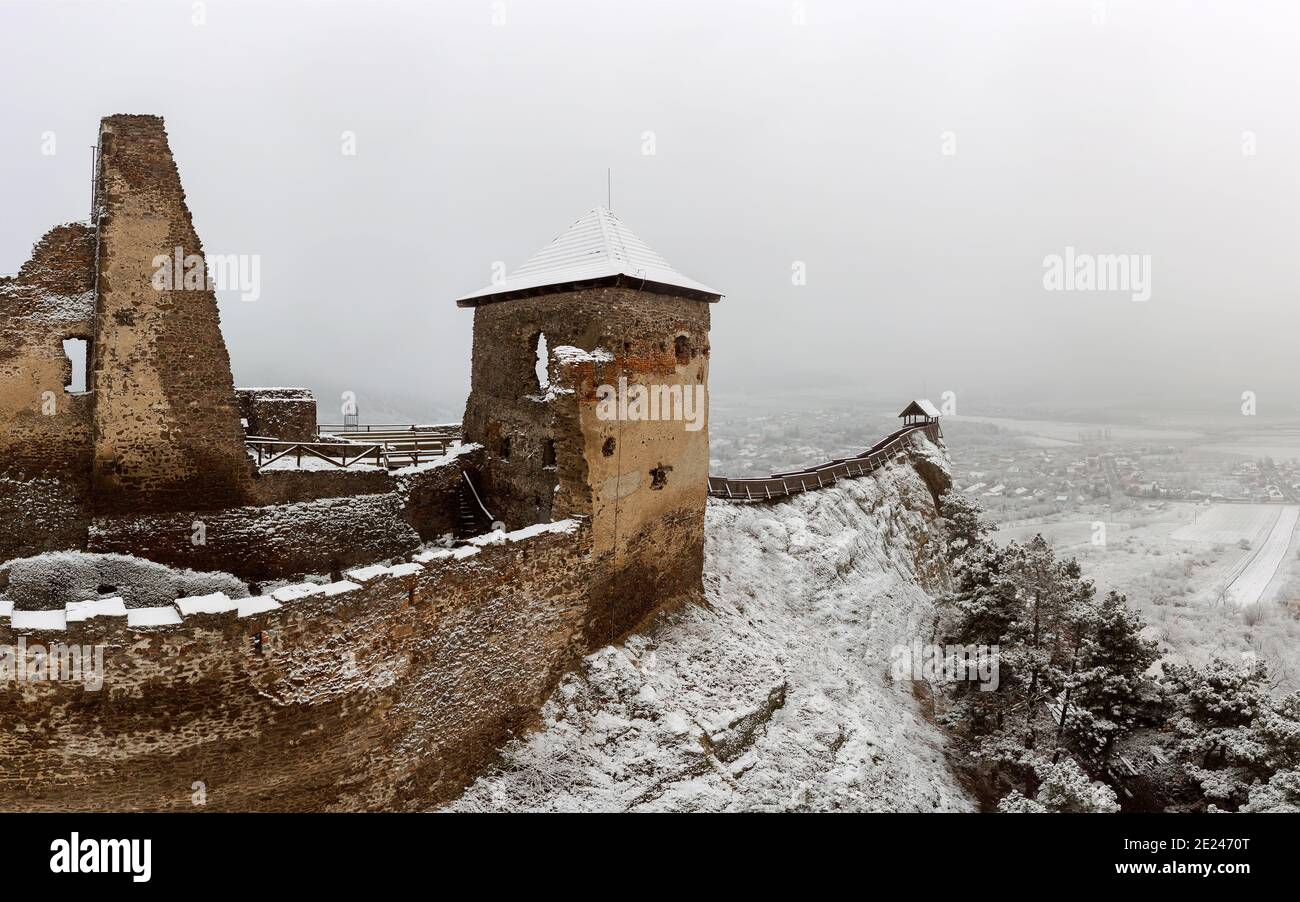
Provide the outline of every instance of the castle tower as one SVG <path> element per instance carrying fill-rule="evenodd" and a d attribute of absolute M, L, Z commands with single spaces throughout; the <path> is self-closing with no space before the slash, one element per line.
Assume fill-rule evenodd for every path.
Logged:
<path fill-rule="evenodd" d="M 244 443 L 228 354 L 220 329 L 217 301 L 206 280 L 202 247 L 197 237 L 161 117 L 117 115 L 102 120 L 96 202 L 99 214 L 97 292 L 90 383 L 94 398 L 93 483 L 96 509 L 101 512 L 153 510 L 201 510 L 247 503 L 253 476 Z M 159 281 L 159 261 L 168 261 L 170 280 Z"/>
<path fill-rule="evenodd" d="M 486 464 L 479 478 L 489 513 L 512 529 L 574 515 L 591 517 L 597 562 L 588 639 L 593 646 L 615 639 L 656 609 L 700 593 L 709 453 L 707 419 L 710 304 L 721 294 L 677 272 L 607 209 L 593 209 L 505 279 L 456 301 L 475 310 L 471 391 L 464 418 L 465 439 L 484 445 Z"/>

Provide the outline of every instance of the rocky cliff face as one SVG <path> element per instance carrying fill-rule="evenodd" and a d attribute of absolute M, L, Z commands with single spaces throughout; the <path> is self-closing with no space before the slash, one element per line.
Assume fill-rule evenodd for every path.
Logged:
<path fill-rule="evenodd" d="M 895 646 L 928 639 L 933 615 L 931 594 L 944 584 L 942 555 L 934 534 L 934 480 L 947 477 L 943 453 L 921 438 L 912 465 L 890 465 L 874 474 L 768 506 L 711 504 L 707 513 L 706 603 L 663 615 L 645 632 L 591 654 L 562 683 L 543 709 L 540 728 L 505 747 L 501 764 L 481 778 L 451 807 L 461 810 L 881 810 L 969 810 L 973 806 L 945 765 L 942 734 L 926 720 L 909 684 L 890 681 L 890 652 Z"/>

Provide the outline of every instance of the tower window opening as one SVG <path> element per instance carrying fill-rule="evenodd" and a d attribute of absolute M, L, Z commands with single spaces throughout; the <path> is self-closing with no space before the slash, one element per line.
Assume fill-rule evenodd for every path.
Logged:
<path fill-rule="evenodd" d="M 64 353 L 71 363 L 71 382 L 65 386 L 65 392 L 72 394 L 85 393 L 87 389 L 87 366 L 88 340 L 80 338 L 69 338 L 63 340 L 62 344 Z"/>
<path fill-rule="evenodd" d="M 538 385 L 542 390 L 550 387 L 549 354 L 547 339 L 543 332 L 539 332 L 534 338 L 535 364 L 535 374 Z"/>

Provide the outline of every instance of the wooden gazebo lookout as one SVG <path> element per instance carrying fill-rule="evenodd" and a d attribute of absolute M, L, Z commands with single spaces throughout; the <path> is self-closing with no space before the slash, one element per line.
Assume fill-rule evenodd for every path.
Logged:
<path fill-rule="evenodd" d="M 904 425 L 923 425 L 937 423 L 941 412 L 928 399 L 918 399 L 911 402 L 897 415 L 904 420 Z"/>

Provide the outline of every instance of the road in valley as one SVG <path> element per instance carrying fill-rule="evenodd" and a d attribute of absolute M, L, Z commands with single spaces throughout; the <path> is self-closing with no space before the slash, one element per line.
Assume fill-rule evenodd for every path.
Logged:
<path fill-rule="evenodd" d="M 1300 506 L 1288 505 L 1282 509 L 1270 532 L 1242 570 L 1226 589 L 1225 597 L 1228 602 L 1237 606 L 1246 606 L 1260 601 L 1282 563 L 1291 544 L 1297 524 L 1300 520 Z"/>

